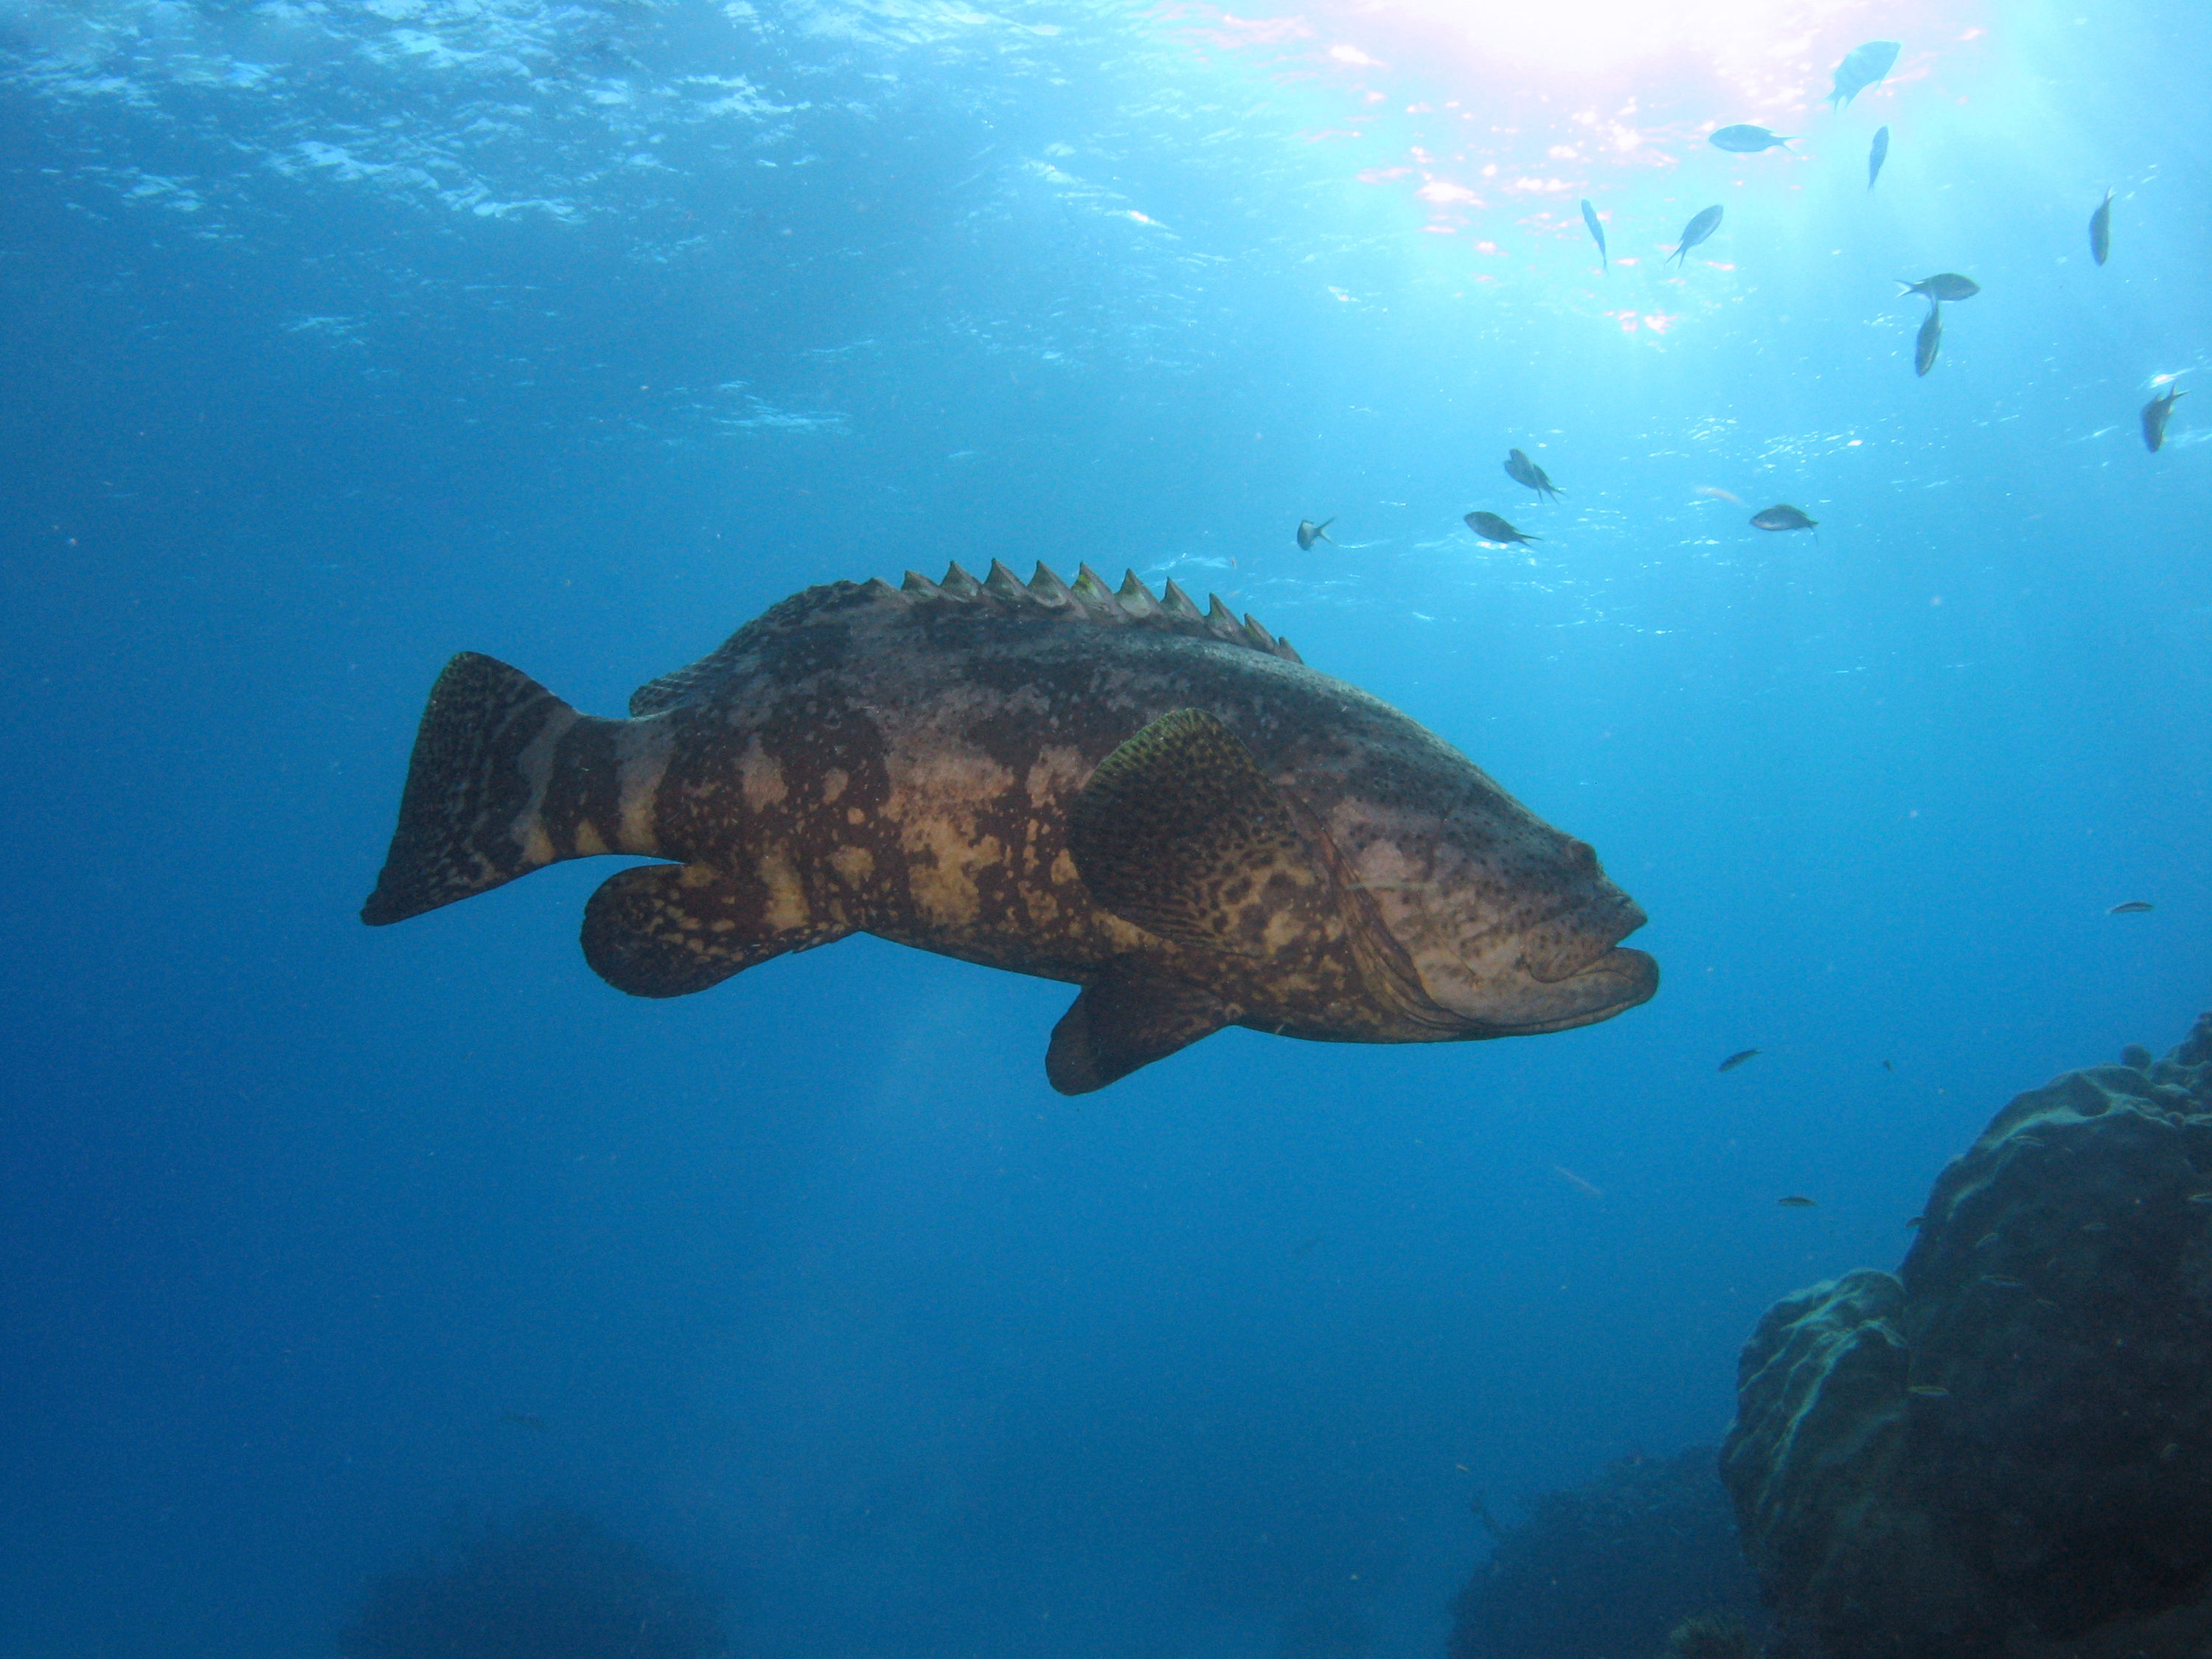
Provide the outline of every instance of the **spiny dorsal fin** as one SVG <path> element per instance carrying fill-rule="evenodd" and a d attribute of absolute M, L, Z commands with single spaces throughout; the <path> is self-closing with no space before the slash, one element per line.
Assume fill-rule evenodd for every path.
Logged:
<path fill-rule="evenodd" d="M 1162 614 L 1158 600 L 1137 577 L 1133 569 L 1125 573 L 1125 580 L 1115 597 L 1125 613 L 1136 621 L 1147 621 Z"/>
<path fill-rule="evenodd" d="M 1125 623 L 1132 619 L 1116 599 L 1113 591 L 1088 563 L 1079 564 L 1079 576 L 1073 587 L 1074 596 L 1093 619 L 1111 624 Z"/>
<path fill-rule="evenodd" d="M 1176 622 L 1203 624 L 1204 617 L 1187 593 L 1170 578 L 1164 585 L 1162 599 L 1162 609 L 1168 617 Z"/>
<path fill-rule="evenodd" d="M 702 686 L 731 670 L 761 638 L 812 620 L 827 608 L 889 606 L 908 613 L 942 605 L 975 605 L 998 614 L 1025 612 L 1041 618 L 1119 626 L 1134 625 L 1258 649 L 1294 664 L 1303 660 L 1286 640 L 1273 635 L 1249 614 L 1240 624 L 1218 596 L 1211 596 L 1210 611 L 1202 613 L 1172 579 L 1165 584 L 1164 598 L 1156 598 L 1131 569 L 1115 591 L 1085 562 L 1072 587 L 1041 562 L 1031 581 L 1024 586 L 1003 562 L 994 559 L 987 581 L 980 582 L 955 562 L 939 582 L 908 569 L 897 588 L 878 578 L 860 585 L 847 582 L 809 589 L 772 608 L 702 659 L 649 682 L 632 695 L 629 709 L 634 719 L 660 714 L 685 702 Z"/>
<path fill-rule="evenodd" d="M 1064 609 L 1081 614 L 1082 611 L 1073 593 L 1064 581 L 1040 561 L 1028 586 L 1028 593 L 1033 601 L 1055 610 Z"/>
<path fill-rule="evenodd" d="M 1170 579 L 1157 598 L 1131 569 L 1115 590 L 1087 562 L 1079 564 L 1078 578 L 1072 586 L 1040 561 L 1030 582 L 1024 584 L 1003 562 L 994 559 L 987 578 L 980 583 L 957 562 L 950 563 L 944 577 L 937 582 L 909 569 L 897 588 L 878 580 L 862 585 L 858 592 L 876 602 L 894 604 L 902 609 L 921 609 L 939 605 L 979 605 L 999 612 L 1024 611 L 1044 617 L 1117 626 L 1138 625 L 1255 648 L 1290 662 L 1303 662 L 1293 648 L 1248 614 L 1240 621 L 1218 595 L 1209 595 L 1209 608 L 1202 612 L 1178 584 Z"/>

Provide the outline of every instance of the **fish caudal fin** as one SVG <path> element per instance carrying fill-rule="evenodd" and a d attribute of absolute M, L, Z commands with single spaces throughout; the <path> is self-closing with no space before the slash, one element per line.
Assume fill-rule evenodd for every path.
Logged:
<path fill-rule="evenodd" d="M 519 671 L 486 656 L 467 652 L 451 659 L 433 688 L 418 730 L 394 835 L 377 884 L 360 914 L 371 927 L 397 922 L 503 884 L 571 852 L 556 851 L 543 823 L 542 807 L 556 745 L 582 718 L 577 711 Z"/>

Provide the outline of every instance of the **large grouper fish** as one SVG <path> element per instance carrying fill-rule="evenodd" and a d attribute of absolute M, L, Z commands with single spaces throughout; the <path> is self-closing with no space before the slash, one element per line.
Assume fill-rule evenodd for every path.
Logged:
<path fill-rule="evenodd" d="M 372 926 L 400 921 L 562 860 L 617 853 L 674 860 L 615 872 L 586 902 L 580 942 L 589 965 L 620 991 L 658 998 L 699 992 L 752 965 L 858 933 L 1083 988 L 1051 1035 L 1046 1071 L 1062 1093 L 1089 1092 L 1229 1025 L 1319 1041 L 1443 1042 L 1555 1031 L 1603 1020 L 1652 996 L 1658 975 L 1650 956 L 1617 945 L 1646 917 L 1602 872 L 1591 848 L 1538 820 L 1456 750 L 1374 696 L 1304 666 L 1288 643 L 1213 600 L 1203 613 L 1172 580 L 1158 599 L 1131 573 L 1117 593 L 1085 565 L 1072 587 L 1042 565 L 1027 585 L 997 562 L 981 583 L 954 564 L 944 579 L 817 586 L 775 605 L 704 659 L 641 687 L 625 720 L 585 716 L 515 669 L 475 653 L 453 658 L 429 694 L 386 863 L 362 915 Z"/>

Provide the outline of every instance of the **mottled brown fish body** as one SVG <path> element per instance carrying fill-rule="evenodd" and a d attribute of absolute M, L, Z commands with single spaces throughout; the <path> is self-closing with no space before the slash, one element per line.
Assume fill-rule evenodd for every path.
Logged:
<path fill-rule="evenodd" d="M 1645 999 L 1656 983 L 1648 957 L 1613 947 L 1644 918 L 1583 845 L 1541 823 L 1450 746 L 1368 694 L 1309 669 L 1255 623 L 1200 611 L 1171 584 L 1164 604 L 1131 579 L 1117 596 L 1087 570 L 1073 589 L 1043 569 L 1026 586 L 995 565 L 991 578 L 814 588 L 775 608 L 705 660 L 640 690 L 628 721 L 583 717 L 511 668 L 471 655 L 449 665 L 427 710 L 390 860 L 363 919 L 396 921 L 561 859 L 624 851 L 674 861 L 620 871 L 587 903 L 582 943 L 591 966 L 623 991 L 667 997 L 704 988 L 763 959 L 862 932 L 976 963 L 1086 987 L 1055 1036 L 1048 1066 L 1063 1090 L 1092 1088 L 1228 1024 L 1326 1041 L 1414 1042 L 1509 1035 L 1590 1023 Z"/>

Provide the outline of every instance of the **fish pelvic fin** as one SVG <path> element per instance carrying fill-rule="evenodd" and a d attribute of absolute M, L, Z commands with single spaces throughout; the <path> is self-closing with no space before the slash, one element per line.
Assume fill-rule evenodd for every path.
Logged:
<path fill-rule="evenodd" d="M 1230 1022 L 1230 1013 L 1206 990 L 1152 971 L 1138 963 L 1119 958 L 1108 963 L 1085 988 L 1054 1029 L 1046 1060 L 1048 1080 L 1063 1096 L 1090 1093 L 1215 1032 Z"/>
<path fill-rule="evenodd" d="M 520 671 L 487 656 L 465 652 L 450 659 L 431 690 L 416 735 L 393 836 L 376 886 L 360 914 L 368 926 L 386 926 L 489 890 L 558 860 L 613 852 L 657 852 L 650 819 L 665 730 L 652 723 L 587 718 Z"/>

